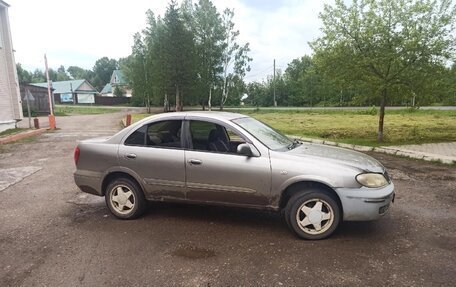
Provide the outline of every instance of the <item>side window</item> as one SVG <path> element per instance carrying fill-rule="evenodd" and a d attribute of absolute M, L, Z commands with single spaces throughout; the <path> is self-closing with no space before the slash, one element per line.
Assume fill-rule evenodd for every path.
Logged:
<path fill-rule="evenodd" d="M 124 144 L 130 146 L 143 146 L 145 143 L 145 137 L 147 126 L 142 126 L 142 127 L 133 132 L 130 136 L 126 139 Z"/>
<path fill-rule="evenodd" d="M 178 120 L 171 120 L 167 121 L 163 121 L 151 124 L 147 127 L 146 140 L 146 146 L 157 147 L 164 147 L 181 148 L 181 131 L 182 121 Z"/>
<path fill-rule="evenodd" d="M 209 122 L 201 121 L 190 121 L 190 132 L 192 143 L 193 150 L 207 151 L 225 153 L 237 153 L 237 146 L 241 143 L 245 142 L 237 133 L 220 125 Z"/>
<path fill-rule="evenodd" d="M 236 132 L 231 129 L 227 128 L 226 131 L 228 135 L 230 141 L 233 142 L 241 143 L 245 143 L 245 142 L 240 135 L 239 136 Z"/>
<path fill-rule="evenodd" d="M 143 126 L 131 134 L 125 141 L 125 145 L 134 146 L 148 146 L 181 148 L 181 125 L 182 121 L 178 120 L 172 120 L 168 121 L 163 121 Z"/>

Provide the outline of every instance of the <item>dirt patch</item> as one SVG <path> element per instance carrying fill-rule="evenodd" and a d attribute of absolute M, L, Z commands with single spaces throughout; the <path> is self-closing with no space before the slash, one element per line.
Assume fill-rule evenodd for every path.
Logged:
<path fill-rule="evenodd" d="M 172 255 L 189 259 L 204 259 L 212 257 L 215 257 L 216 255 L 215 251 L 208 249 L 191 246 L 183 246 L 185 247 L 180 247 L 175 250 L 171 252 Z"/>

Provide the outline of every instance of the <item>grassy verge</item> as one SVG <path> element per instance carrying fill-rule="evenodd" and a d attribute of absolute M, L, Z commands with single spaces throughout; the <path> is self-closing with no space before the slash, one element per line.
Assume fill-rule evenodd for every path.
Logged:
<path fill-rule="evenodd" d="M 28 129 L 18 128 L 12 128 L 14 129 L 10 129 L 0 132 L 0 137 L 5 136 L 7 136 L 19 133 Z"/>
<path fill-rule="evenodd" d="M 260 120 L 286 134 L 301 137 L 309 137 L 359 145 L 378 146 L 377 139 L 378 116 L 375 109 L 359 110 L 326 110 L 296 111 L 274 110 L 259 110 L 248 111 L 242 110 L 240 112 Z M 412 110 L 405 109 L 386 111 L 384 134 L 384 142 L 380 145 L 419 144 L 424 143 L 456 141 L 456 111 L 428 110 Z M 148 116 L 148 114 L 134 114 L 133 122 Z"/>
<path fill-rule="evenodd" d="M 56 116 L 61 116 L 79 114 L 97 114 L 112 113 L 117 112 L 121 110 L 121 108 L 108 108 L 104 107 L 82 106 L 62 106 L 56 105 L 55 110 L 54 112 Z"/>

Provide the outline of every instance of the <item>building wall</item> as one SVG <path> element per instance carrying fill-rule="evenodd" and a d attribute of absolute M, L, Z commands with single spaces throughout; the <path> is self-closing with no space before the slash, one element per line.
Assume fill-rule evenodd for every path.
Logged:
<path fill-rule="evenodd" d="M 87 82 L 84 82 L 81 86 L 76 89 L 79 91 L 93 91 L 94 89 L 94 88 L 90 86 Z"/>
<path fill-rule="evenodd" d="M 20 85 L 20 90 L 22 102 L 22 107 L 25 114 L 24 116 L 27 116 L 27 95 L 26 91 L 28 90 L 31 95 L 32 96 L 28 95 L 29 104 L 31 112 L 37 114 L 46 115 L 50 114 L 49 100 L 47 88 L 38 87 L 31 85 Z"/>
<path fill-rule="evenodd" d="M 6 129 L 6 127 L 10 128 L 12 122 L 14 123 L 23 118 L 19 88 L 15 62 L 14 58 L 9 21 L 7 8 L 0 4 L 0 52 L 0 130 Z"/>

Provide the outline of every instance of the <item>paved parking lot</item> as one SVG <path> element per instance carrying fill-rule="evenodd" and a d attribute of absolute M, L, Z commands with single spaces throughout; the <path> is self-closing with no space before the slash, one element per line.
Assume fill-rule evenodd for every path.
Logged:
<path fill-rule="evenodd" d="M 386 286 L 453 286 L 456 278 L 456 168 L 393 157 L 382 154 L 371 154 L 383 162 L 395 180 L 397 196 L 390 213 L 378 222 L 344 223 L 333 237 L 322 241 L 302 241 L 291 235 L 279 214 L 249 210 L 157 203 L 151 204 L 145 217 L 132 221 L 120 221 L 109 215 L 103 199 L 80 192 L 73 182 L 73 149 L 78 139 L 109 135 L 116 131 L 122 113 L 57 118 L 57 124 L 62 130 L 43 134 L 34 141 L 0 146 L 0 172 L 17 179 L 0 191 L 0 251 L 0 286 L 209 286 L 257 285 L 272 286 Z M 19 171 L 17 177 L 13 174 L 8 169 Z"/>

